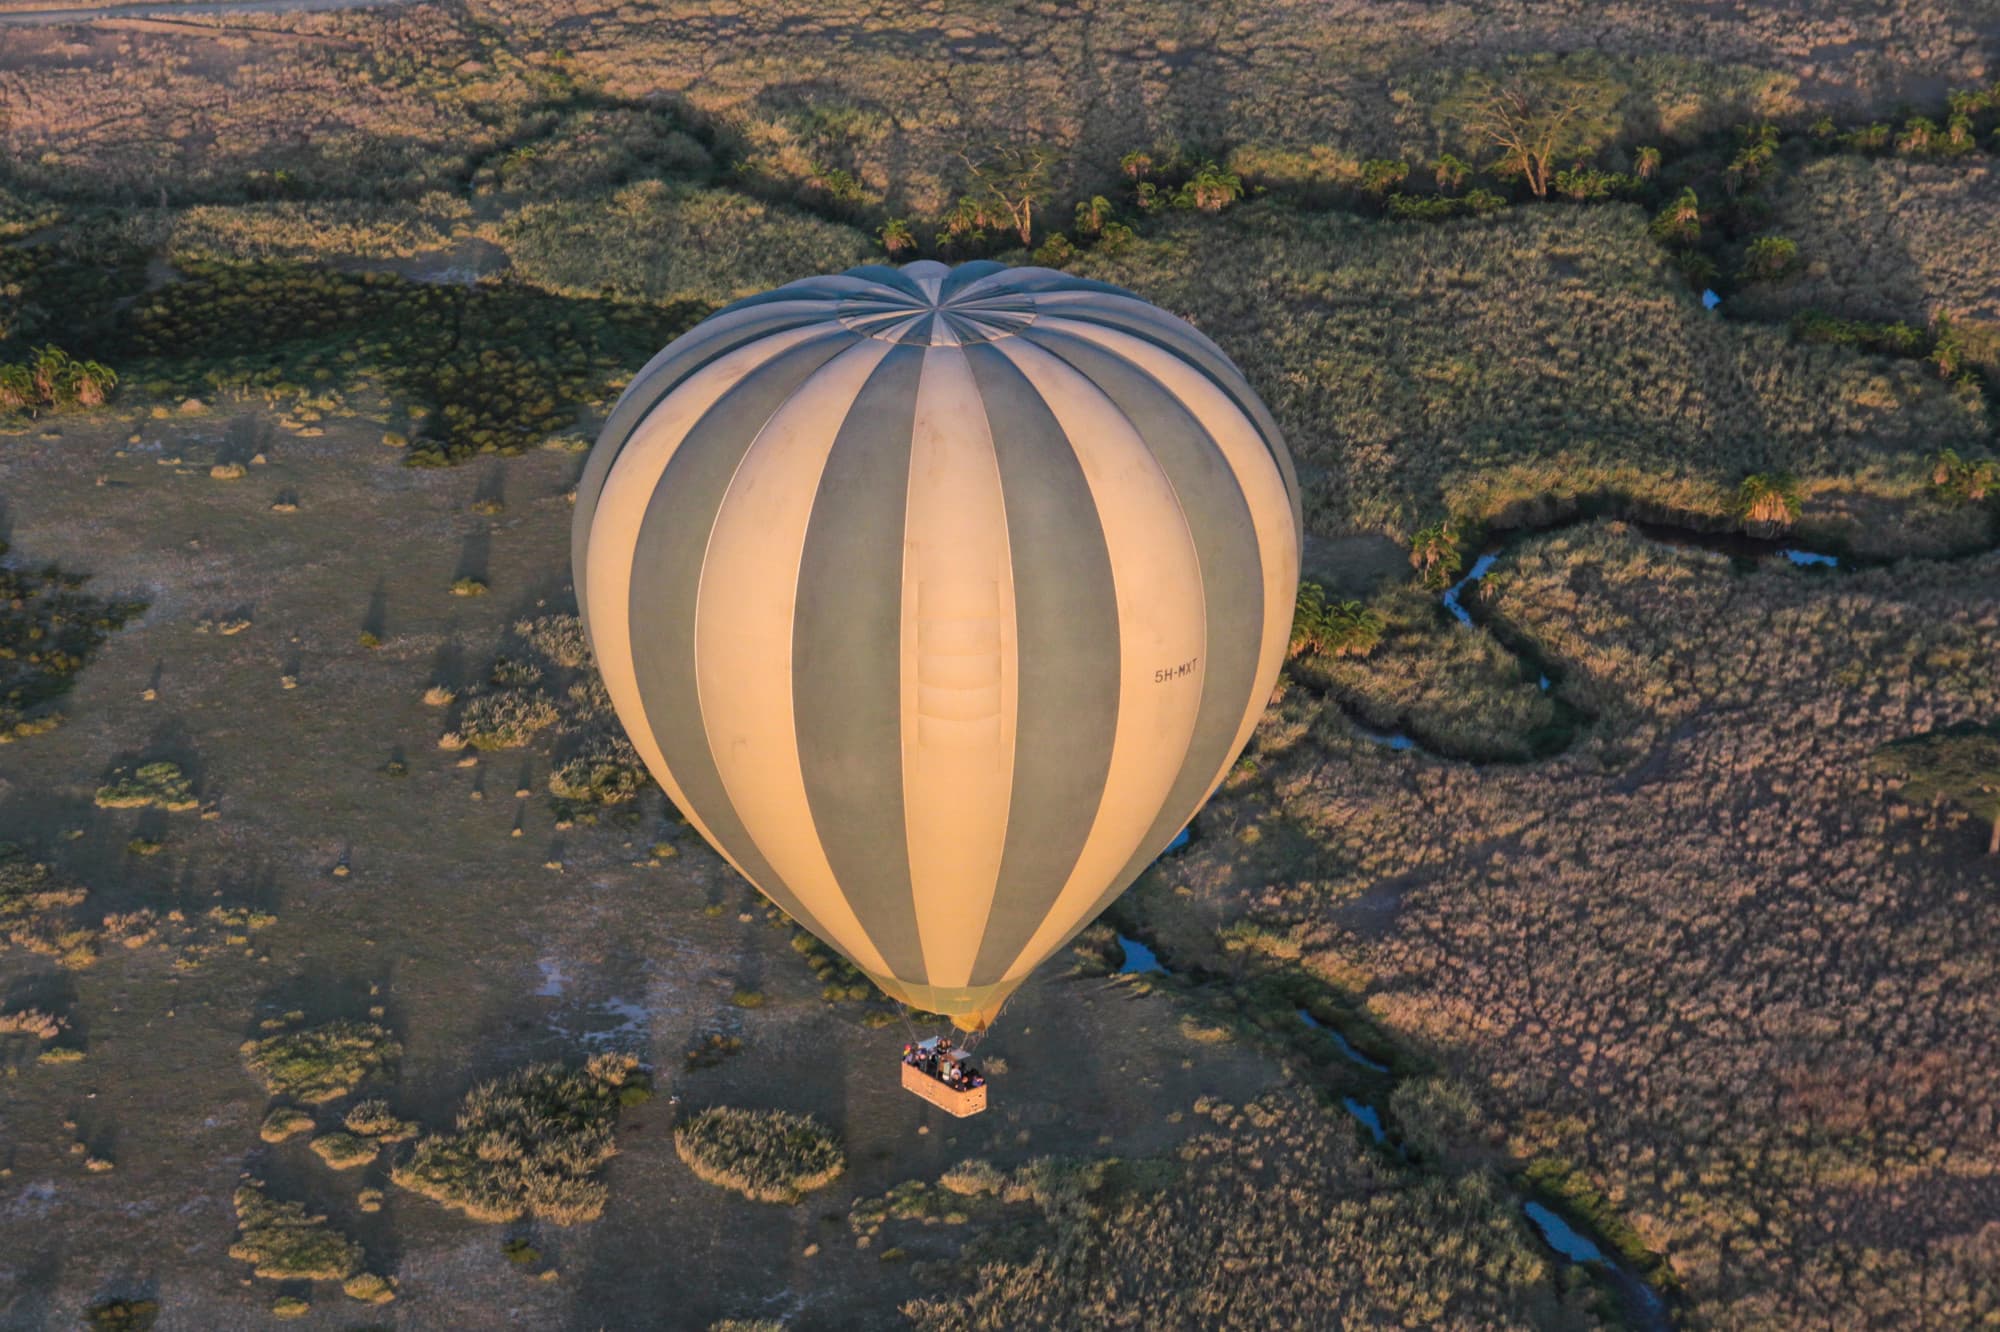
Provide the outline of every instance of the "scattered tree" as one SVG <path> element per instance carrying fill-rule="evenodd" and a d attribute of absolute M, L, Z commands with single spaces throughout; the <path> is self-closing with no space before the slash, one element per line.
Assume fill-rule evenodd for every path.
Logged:
<path fill-rule="evenodd" d="M 1657 239 L 1674 244 L 1691 245 L 1700 239 L 1702 216 L 1699 202 L 1693 188 L 1683 188 L 1680 194 L 1654 218 L 1650 228 Z"/>
<path fill-rule="evenodd" d="M 1210 159 L 1199 163 L 1177 193 L 1175 199 L 1176 206 L 1211 213 L 1219 212 L 1241 197 L 1244 188 L 1239 176 L 1219 166 Z"/>
<path fill-rule="evenodd" d="M 1438 188 L 1447 193 L 1456 192 L 1470 178 L 1473 167 L 1450 153 L 1444 153 L 1431 163 L 1431 170 Z"/>
<path fill-rule="evenodd" d="M 1552 60 L 1522 67 L 1503 78 L 1475 75 L 1454 107 L 1460 124 L 1474 140 L 1497 152 L 1497 170 L 1524 178 L 1536 197 L 1547 197 L 1558 161 L 1583 157 L 1596 151 L 1617 130 L 1617 88 L 1595 71 L 1572 62 Z"/>
<path fill-rule="evenodd" d="M 947 226 L 972 222 L 972 229 L 1003 228 L 1016 234 L 1023 246 L 1033 246 L 1034 211 L 1050 197 L 1054 152 L 1046 146 L 1031 144 L 1005 145 L 981 161 L 961 154 L 969 172 L 969 186 Z"/>
<path fill-rule="evenodd" d="M 1399 186 L 1407 179 L 1410 169 L 1407 162 L 1390 159 L 1372 159 L 1362 163 L 1360 181 L 1362 190 L 1379 198 Z"/>
<path fill-rule="evenodd" d="M 1413 535 L 1410 560 L 1423 586 L 1436 590 L 1447 588 L 1463 566 L 1463 556 L 1459 546 L 1459 535 L 1450 519 L 1444 519 L 1422 528 Z"/>

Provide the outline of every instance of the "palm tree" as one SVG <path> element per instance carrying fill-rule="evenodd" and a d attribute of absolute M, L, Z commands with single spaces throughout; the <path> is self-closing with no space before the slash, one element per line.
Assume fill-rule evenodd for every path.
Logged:
<path fill-rule="evenodd" d="M 879 239 L 889 257 L 894 259 L 907 252 L 913 252 L 917 247 L 916 237 L 908 221 L 902 218 L 892 218 L 885 222 L 877 233 Z"/>
<path fill-rule="evenodd" d="M 1461 188 L 1472 172 L 1471 165 L 1446 152 L 1430 164 L 1438 189 L 1449 194 Z"/>
<path fill-rule="evenodd" d="M 1684 188 L 1678 197 L 1658 214 L 1651 225 L 1652 233 L 1659 239 L 1672 243 L 1691 244 L 1699 239 L 1701 230 L 1701 211 L 1698 199 L 1692 188 Z"/>
<path fill-rule="evenodd" d="M 1760 474 L 1747 475 L 1739 485 L 1733 506 L 1736 516 L 1748 527 L 1785 528 L 1796 520 L 1802 509 L 1800 490 L 1797 480 L 1788 473 Z"/>
<path fill-rule="evenodd" d="M 1078 203 L 1075 210 L 1075 225 L 1078 232 L 1083 235 L 1096 236 L 1102 233 L 1106 225 L 1112 220 L 1114 213 L 1112 203 L 1102 195 L 1094 195 L 1087 201 Z"/>
<path fill-rule="evenodd" d="M 1656 147 L 1640 147 L 1636 153 L 1634 170 L 1637 177 L 1642 180 L 1650 179 L 1658 170 L 1661 163 L 1661 151 Z"/>
<path fill-rule="evenodd" d="M 1203 160 L 1176 197 L 1176 203 L 1183 207 L 1192 207 L 1204 212 L 1217 213 L 1242 196 L 1243 186 L 1239 176 L 1220 167 L 1211 160 Z"/>
<path fill-rule="evenodd" d="M 1449 586 L 1463 565 L 1463 557 L 1458 545 L 1459 537 L 1451 520 L 1444 519 L 1424 527 L 1414 534 L 1410 555 L 1411 564 L 1418 572 L 1419 581 L 1428 588 L 1439 589 Z"/>

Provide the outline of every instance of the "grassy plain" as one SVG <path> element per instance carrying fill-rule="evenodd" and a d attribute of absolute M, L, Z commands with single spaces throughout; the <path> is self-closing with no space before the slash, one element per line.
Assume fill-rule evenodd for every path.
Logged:
<path fill-rule="evenodd" d="M 1993 4 L 1341 4 L 531 3 L 0 28 L 0 375 L 0 542 L 0 930 L 0 1327 L 159 1315 L 174 1326 L 621 1324 L 820 1328 L 1336 1324 L 1581 1327 L 1654 1318 L 1629 1285 L 1558 1260 L 1522 1217 L 1525 1198 L 1555 1205 L 1695 1327 L 1969 1325 L 1998 1311 L 1994 874 L 1983 794 L 1932 802 L 1887 760 L 2000 717 L 2000 517 L 1975 468 L 1994 453 L 1990 107 L 1959 157 L 1839 137 L 1995 78 Z M 1040 253 L 1185 313 L 1238 360 L 1282 421 L 1306 484 L 1310 572 L 1380 635 L 1365 651 L 1297 660 L 1187 853 L 1151 873 L 1111 917 L 1175 973 L 1124 977 L 1108 923 L 1029 986 L 983 1054 L 995 1109 L 950 1122 L 898 1091 L 886 1010 L 707 852 L 631 761 L 579 638 L 566 571 L 570 490 L 599 414 L 657 346 L 743 292 L 877 257 L 894 218 L 926 252 L 1028 258 L 1008 237 L 947 234 L 968 163 L 1019 133 L 1052 150 Z M 1594 199 L 1541 201 L 1483 169 L 1491 214 L 1430 223 L 1397 214 L 1470 210 L 1441 155 L 1482 159 L 1448 107 L 1480 76 L 1552 68 L 1602 85 L 1609 110 L 1579 155 L 1622 178 Z M 1751 525 L 1842 557 L 1838 572 L 1659 545 L 1625 518 L 1714 532 Z M 1120 159 L 1151 153 L 1169 195 L 1208 157 L 1249 196 L 1214 212 L 1153 206 Z M 1491 546 L 1497 560 L 1454 623 L 1412 564 Z M 1833 344 L 1791 330 L 1808 310 L 1917 329 Z M 693 1135 L 686 1105 L 815 1133 Z M 31 382 L 49 341 L 118 375 Z M 1681 187 L 1698 188 L 1698 244 L 1660 239 Z M 1790 238 L 1798 265 L 1752 280 L 1752 247 Z M 1752 180 L 1732 164 L 1769 119 L 1774 150 Z M 1939 363 L 1940 314 L 1966 332 L 1967 361 Z M 1098 193 L 1117 228 L 1071 220 Z"/>

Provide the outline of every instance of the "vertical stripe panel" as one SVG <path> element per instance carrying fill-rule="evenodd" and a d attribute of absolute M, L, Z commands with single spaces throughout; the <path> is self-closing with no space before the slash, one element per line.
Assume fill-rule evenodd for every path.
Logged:
<path fill-rule="evenodd" d="M 646 734 L 653 752 L 648 764 L 672 793 L 704 837 L 757 887 L 823 938 L 827 931 L 798 901 L 758 852 L 723 789 L 704 729 L 697 687 L 694 629 L 703 557 L 715 519 L 734 472 L 759 432 L 792 392 L 832 356 L 856 340 L 840 329 L 794 347 L 752 370 L 692 426 L 659 473 L 657 484 L 643 489 L 644 512 L 629 543 L 609 543 L 601 555 L 610 571 L 624 570 L 630 578 L 626 606 L 603 618 L 630 625 L 630 653 L 622 658 L 637 702 L 617 709 L 635 738 Z M 615 473 L 606 493 L 624 499 L 631 491 Z M 617 659 L 600 658 L 609 687 Z M 601 605 L 612 589 L 593 586 L 591 596 Z M 592 565 L 600 558 L 599 540 L 592 536 Z M 678 393 L 662 407 L 678 407 Z"/>
<path fill-rule="evenodd" d="M 794 711 L 799 762 L 818 838 L 857 918 L 893 975 L 917 979 L 925 974 L 907 852 L 901 753 L 901 644 L 903 537 L 917 382 L 924 355 L 919 348 L 884 343 L 890 351 L 848 412 L 821 476 L 800 562 L 792 650 Z"/>
<path fill-rule="evenodd" d="M 1022 977 L 1064 936 L 1138 847 L 1178 774 L 1199 708 L 1204 660 L 1204 623 L 1199 566 L 1183 513 L 1151 450 L 1105 395 L 1058 358 L 1018 336 L 992 343 L 1033 384 L 1070 441 L 1090 489 L 1110 554 L 1120 639 L 1120 694 L 1110 767 L 1094 823 L 1064 888 L 1002 980 Z"/>
<path fill-rule="evenodd" d="M 963 348 L 933 345 L 925 350 L 917 392 L 904 533 L 901 634 L 902 762 L 910 875 L 928 984 L 956 988 L 969 983 L 991 905 L 1004 849 L 1015 747 L 1017 690 L 1013 578 L 1004 504 L 986 414 Z"/>
<path fill-rule="evenodd" d="M 891 344 L 866 339 L 852 344 L 804 381 L 769 420 L 744 456 L 722 501 L 702 562 L 695 620 L 696 679 L 701 719 L 726 797 L 758 853 L 809 916 L 824 928 L 827 941 L 870 970 L 886 970 L 885 961 L 857 919 L 816 835 L 798 753 L 793 710 L 793 612 L 801 557 L 818 482 L 841 423 Z"/>
<path fill-rule="evenodd" d="M 1206 795 L 1212 778 L 1233 759 L 1246 699 L 1256 694 L 1263 655 L 1267 603 L 1272 595 L 1284 595 L 1287 608 L 1294 594 L 1284 592 L 1286 560 L 1294 548 L 1287 510 L 1270 511 L 1270 499 L 1282 507 L 1284 496 L 1276 472 L 1254 451 L 1248 460 L 1267 480 L 1267 511 L 1260 517 L 1247 501 L 1231 457 L 1211 430 L 1160 379 L 1087 339 L 1062 332 L 1074 321 L 1043 321 L 1028 333 L 1029 340 L 1053 352 L 1104 391 L 1152 449 L 1185 514 L 1200 564 L 1206 617 L 1206 660 L 1200 711 L 1176 781 L 1128 867 L 1132 878 L 1178 833 Z M 1234 427 L 1256 449 L 1253 427 L 1210 387 L 1209 391 L 1230 420 L 1209 412 L 1221 432 Z M 1148 344 L 1099 331 L 1101 337 L 1122 338 L 1125 350 L 1162 355 Z M 1260 535 L 1272 543 L 1269 580 L 1260 553 Z M 1176 366 L 1185 378 L 1207 382 L 1184 366 Z M 1172 380 L 1172 367 L 1147 366 Z"/>
<path fill-rule="evenodd" d="M 1013 558 L 1019 679 L 1016 751 L 1006 839 L 995 895 L 972 980 L 975 985 L 994 984 L 1019 956 L 1067 881 L 1094 821 L 1109 770 L 1119 705 L 1120 657 L 1119 619 L 1110 556 L 1088 482 L 1060 423 L 1027 379 L 991 343 L 967 348 L 993 438 Z"/>

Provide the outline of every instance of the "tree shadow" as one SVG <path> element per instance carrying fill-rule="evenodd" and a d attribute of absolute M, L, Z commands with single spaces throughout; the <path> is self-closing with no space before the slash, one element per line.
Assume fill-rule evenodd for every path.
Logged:
<path fill-rule="evenodd" d="M 387 634 L 387 607 L 386 580 L 378 579 L 373 589 L 360 627 L 362 633 L 379 640 Z"/>
<path fill-rule="evenodd" d="M 482 529 L 464 536 L 452 580 L 471 579 L 483 584 L 487 582 L 491 548 L 491 533 Z"/>

